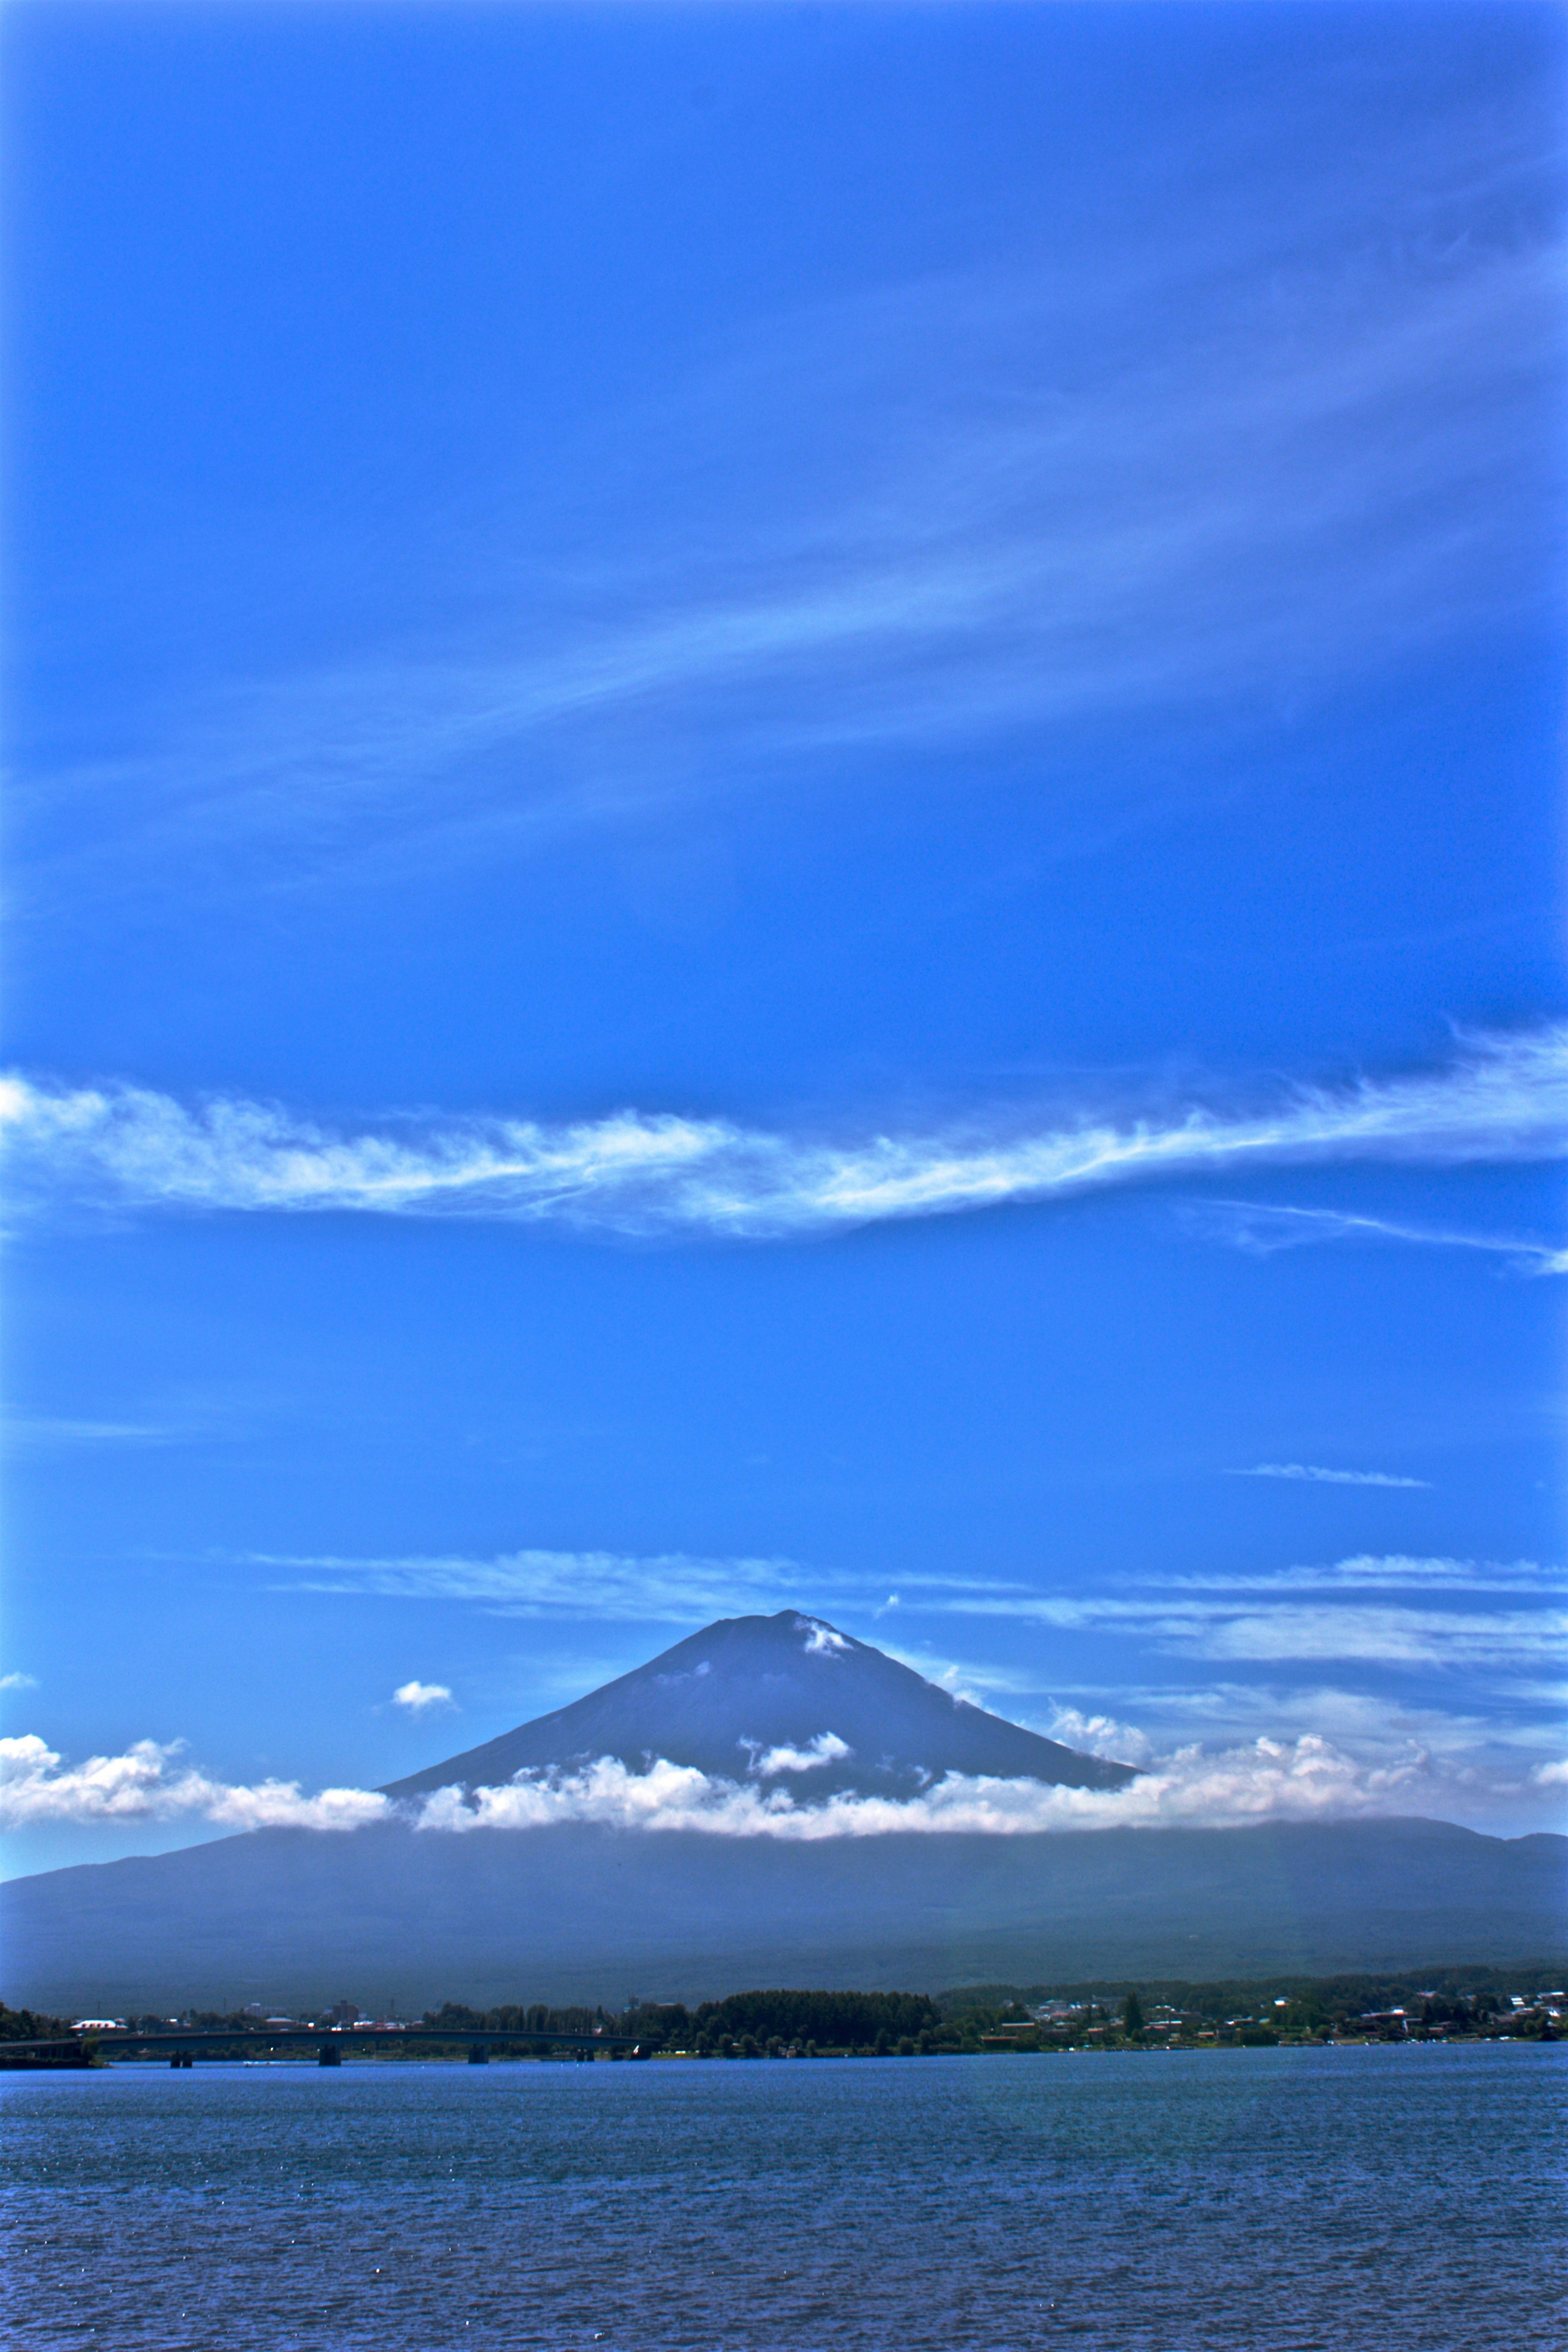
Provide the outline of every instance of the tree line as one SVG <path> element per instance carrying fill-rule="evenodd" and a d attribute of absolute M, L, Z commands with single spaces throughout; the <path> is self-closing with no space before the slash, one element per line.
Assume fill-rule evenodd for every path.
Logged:
<path fill-rule="evenodd" d="M 552 2036 L 629 2035 L 646 2053 L 680 2051 L 704 2057 L 838 2054 L 908 2055 L 1079 2046 L 1143 2046 L 1152 2040 L 1301 2041 L 1351 2033 L 1492 2035 L 1555 2039 L 1567 2010 L 1534 1997 L 1568 1980 L 1568 1966 L 1561 1959 L 1518 1968 L 1439 1968 L 1410 1972 L 1209 1980 L 1151 1979 L 959 1988 L 939 1995 L 842 1990 L 758 1989 L 697 2004 L 634 2000 L 617 2012 L 600 2005 L 504 2004 L 484 2009 L 448 2001 L 424 2012 L 422 2027 L 450 2033 L 455 2047 L 472 2031 L 518 2034 L 518 2055 Z M 0 2002 L 0 2042 L 69 2037 L 69 2021 Z M 181 2021 L 186 2031 L 267 2032 L 254 2013 L 187 2010 Z M 132 2030 L 153 2033 L 170 2021 L 152 2016 L 127 2020 Z"/>
<path fill-rule="evenodd" d="M 885 2053 L 943 2033 L 938 2005 L 928 1996 L 901 1992 L 775 1989 L 744 1991 L 699 2004 L 637 2002 L 613 2015 L 605 2010 L 505 2006 L 481 2011 L 449 2002 L 426 2012 L 420 2023 L 435 2030 L 450 2029 L 456 2037 L 474 2029 L 542 2035 L 608 2032 L 633 2035 L 643 2049 L 683 2049 L 700 2055 L 773 2055 L 782 2049 Z"/>
<path fill-rule="evenodd" d="M 0 2000 L 0 2042 L 61 2039 L 69 2037 L 73 2030 L 68 2021 L 24 2008 L 19 2010 L 11 2009 Z"/>

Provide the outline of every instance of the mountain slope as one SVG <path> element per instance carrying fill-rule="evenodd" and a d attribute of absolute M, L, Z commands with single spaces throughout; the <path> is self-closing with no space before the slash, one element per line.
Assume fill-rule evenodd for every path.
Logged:
<path fill-rule="evenodd" d="M 1131 1767 L 1085 1756 L 958 1699 L 896 1661 L 816 1619 L 787 1611 L 718 1622 L 590 1696 L 387 1787 L 386 1794 L 407 1798 L 448 1786 L 498 1786 L 522 1770 L 581 1764 L 609 1756 L 639 1771 L 658 1757 L 730 1780 L 759 1780 L 805 1802 L 840 1792 L 907 1798 L 946 1773 L 1029 1779 L 1070 1787 L 1115 1790 L 1134 1777 Z"/>
<path fill-rule="evenodd" d="M 437 2001 L 707 1997 L 756 1982 L 934 1989 L 964 1981 L 1204 1977 L 1559 1959 L 1568 1951 L 1564 1838 L 1541 1835 L 1505 1841 L 1436 1822 L 1388 1820 L 1206 1830 L 1135 1830 L 1000 1836 L 896 1834 L 795 1844 L 766 1839 L 609 1831 L 576 1824 L 522 1831 L 424 1832 L 398 1823 L 343 1834 L 267 1830 L 162 1856 L 63 1870 L 0 1886 L 6 2000 L 66 2014 L 170 2013 L 188 2004 L 226 2010 L 251 2000 L 307 2010 L 342 1995 L 409 2011 Z"/>

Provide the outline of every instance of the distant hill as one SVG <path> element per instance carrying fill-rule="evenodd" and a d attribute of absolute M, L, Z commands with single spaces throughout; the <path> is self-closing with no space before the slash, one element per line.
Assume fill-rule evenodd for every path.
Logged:
<path fill-rule="evenodd" d="M 1133 1778 L 1132 1768 L 1079 1753 L 957 1698 L 891 1658 L 816 1618 L 785 1611 L 719 1622 L 579 1701 L 388 1786 L 386 1794 L 412 1798 L 447 1786 L 500 1786 L 521 1770 L 580 1764 L 608 1756 L 638 1771 L 660 1758 L 730 1780 L 760 1780 L 806 1802 L 841 1792 L 906 1799 L 947 1773 L 1025 1779 L 1076 1788 L 1117 1789 Z"/>

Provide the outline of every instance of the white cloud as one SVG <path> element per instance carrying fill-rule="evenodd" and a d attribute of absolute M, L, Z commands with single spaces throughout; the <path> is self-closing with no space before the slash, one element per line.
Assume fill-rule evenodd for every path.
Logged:
<path fill-rule="evenodd" d="M 1247 1470 L 1233 1472 L 1229 1475 L 1358 1486 L 1398 1488 L 1426 1488 L 1431 1482 L 1416 1477 L 1373 1471 L 1356 1471 L 1296 1464 L 1263 1464 Z"/>
<path fill-rule="evenodd" d="M 415 1678 L 398 1687 L 393 1694 L 393 1704 L 416 1715 L 437 1709 L 445 1710 L 452 1708 L 455 1704 L 450 1688 L 445 1685 L 423 1683 Z"/>
<path fill-rule="evenodd" d="M 1153 1745 L 1147 1734 L 1139 1727 L 1121 1721 L 1106 1712 L 1086 1713 L 1075 1706 L 1056 1705 L 1046 1726 L 1047 1735 L 1079 1752 L 1139 1766 L 1146 1765 L 1154 1754 Z"/>
<path fill-rule="evenodd" d="M 699 1233 L 741 1238 L 786 1237 L 1212 1173 L 1237 1165 L 1363 1160 L 1438 1165 L 1553 1158 L 1568 1148 L 1568 1025 L 1511 1035 L 1471 1038 L 1446 1067 L 1337 1087 L 1300 1086 L 1268 1108 L 1215 1108 L 1195 1101 L 1142 1115 L 1078 1111 L 1033 1127 L 995 1122 L 842 1141 L 742 1128 L 726 1120 L 627 1111 L 556 1127 L 517 1118 L 384 1122 L 378 1129 L 341 1134 L 269 1104 L 218 1098 L 194 1108 L 135 1086 L 57 1090 L 16 1075 L 0 1081 L 0 1123 L 19 1189 L 36 1198 L 130 1209 L 466 1216 L 630 1234 Z"/>
<path fill-rule="evenodd" d="M 1568 1248 L 1528 1239 L 1421 1226 L 1347 1212 L 1231 1201 L 1213 1201 L 1184 1204 L 1183 1220 L 1258 1255 L 1267 1255 L 1282 1249 L 1326 1243 L 1395 1243 L 1481 1253 L 1500 1259 L 1509 1271 L 1531 1276 L 1568 1275 Z"/>
<path fill-rule="evenodd" d="M 0 1691 L 16 1691 L 36 1689 L 39 1686 L 36 1677 L 24 1672 L 15 1671 L 0 1675 Z"/>
<path fill-rule="evenodd" d="M 305 1797 L 297 1782 L 268 1780 L 251 1786 L 226 1784 L 175 1762 L 182 1744 L 141 1740 L 119 1756 L 95 1756 L 73 1767 L 35 1734 L 0 1740 L 0 1827 L 14 1829 L 39 1823 L 98 1823 L 195 1817 L 235 1830 L 285 1826 L 345 1831 L 387 1816 L 389 1801 L 376 1792 L 339 1788 Z"/>
<path fill-rule="evenodd" d="M 855 1752 L 841 1738 L 830 1732 L 816 1735 L 805 1748 L 785 1744 L 762 1750 L 752 1742 L 742 1743 L 754 1751 L 747 1767 L 749 1774 L 763 1780 L 785 1773 L 805 1773 L 849 1758 Z"/>
<path fill-rule="evenodd" d="M 1510 1818 L 1516 1826 L 1542 1826 L 1537 1769 L 1563 1752 L 1562 1692 L 1495 1682 L 1481 1701 L 1473 1682 L 1453 1685 L 1460 1705 L 1448 1706 L 1394 1689 L 1343 1686 L 1333 1680 L 1205 1678 L 1201 1683 L 1088 1685 L 1073 1691 L 1074 1708 L 1056 1705 L 1049 1730 L 1079 1713 L 1088 1721 L 1111 1707 L 1134 1714 L 1137 1724 L 1116 1727 L 1144 1745 L 1127 1759 L 1142 1762 L 1197 1742 L 1211 1752 L 1248 1746 L 1260 1737 L 1289 1741 L 1307 1734 L 1321 1737 L 1366 1766 L 1391 1769 L 1420 1752 L 1445 1788 L 1445 1817 L 1485 1823 Z"/>

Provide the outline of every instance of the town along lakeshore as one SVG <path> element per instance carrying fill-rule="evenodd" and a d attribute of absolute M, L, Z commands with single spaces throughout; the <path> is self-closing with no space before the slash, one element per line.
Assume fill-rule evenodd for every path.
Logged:
<path fill-rule="evenodd" d="M 0 2005 L 0 2071 L 163 2060 L 178 2068 L 203 2062 L 312 2057 L 328 2065 L 353 2059 L 752 2059 L 1013 2054 L 1340 2044 L 1358 2042 L 1558 2040 L 1568 2019 L 1568 1991 L 1547 1979 L 1568 1972 L 1545 1963 L 1524 1969 L 1432 1969 L 1405 1974 L 1058 1986 L 970 1986 L 942 1994 L 796 1989 L 753 1990 L 693 2004 L 634 1999 L 616 2012 L 600 2006 L 508 2003 L 483 2010 L 447 2000 L 413 2021 L 373 2013 L 343 1997 L 306 2016 L 269 2011 L 258 2001 L 229 2012 L 187 2009 L 174 2015 L 59 2019 Z"/>

